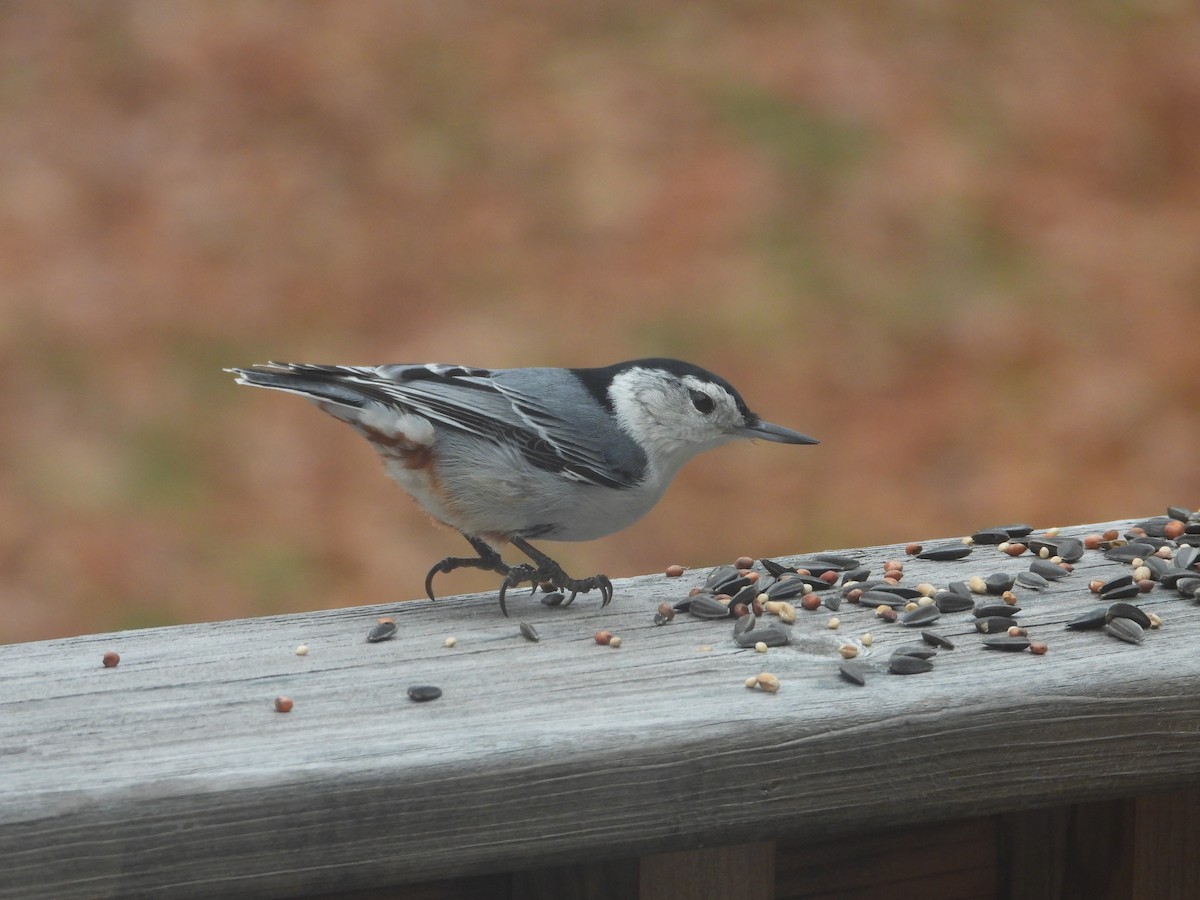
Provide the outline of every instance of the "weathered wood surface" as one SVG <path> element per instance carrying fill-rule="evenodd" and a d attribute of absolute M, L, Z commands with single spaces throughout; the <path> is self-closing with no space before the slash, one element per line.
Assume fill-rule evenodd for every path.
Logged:
<path fill-rule="evenodd" d="M 1044 657 L 983 651 L 969 612 L 943 617 L 936 627 L 960 645 L 939 655 L 932 673 L 906 677 L 876 674 L 863 689 L 838 679 L 836 643 L 870 630 L 876 639 L 866 660 L 884 665 L 893 648 L 918 639 L 917 631 L 884 624 L 865 609 L 843 603 L 838 633 L 827 629 L 828 611 L 801 612 L 793 644 L 762 655 L 732 644 L 732 621 L 700 621 L 682 615 L 663 628 L 650 621 L 659 601 L 680 599 L 708 570 L 622 581 L 608 610 L 584 595 L 570 608 L 548 608 L 525 595 L 509 598 L 513 619 L 502 619 L 493 594 L 109 634 L 0 647 L 0 896 L 288 896 L 359 889 L 489 871 L 532 869 L 690 848 L 833 834 L 1200 786 L 1200 607 L 1161 587 L 1139 600 L 1167 622 L 1136 647 L 1095 632 L 1064 632 L 1063 622 L 1095 602 L 1087 581 L 1124 568 L 1089 551 L 1071 577 L 1041 594 L 1021 591 L 1022 623 L 1051 646 Z M 1028 567 L 1030 561 L 982 547 L 957 563 L 906 561 L 905 583 L 936 583 Z M 364 635 L 382 614 L 395 616 L 400 633 L 388 643 L 367 645 Z M 781 678 L 775 695 L 745 689 L 744 679 L 765 669 Z M 446 694 L 434 703 L 411 703 L 407 685 L 439 684 Z M 856 550 L 876 571 L 899 547 Z M 596 645 L 591 636 L 602 627 L 622 636 L 619 650 Z M 518 636 L 520 619 L 538 627 L 539 644 Z M 100 656 L 111 648 L 123 656 L 119 668 L 103 669 Z M 272 710 L 278 693 L 295 698 L 289 715 Z M 1063 529 L 1073 535 L 1128 522 Z"/>

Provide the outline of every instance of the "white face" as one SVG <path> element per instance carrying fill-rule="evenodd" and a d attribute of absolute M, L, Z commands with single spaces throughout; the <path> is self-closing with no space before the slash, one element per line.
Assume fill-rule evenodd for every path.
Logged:
<path fill-rule="evenodd" d="M 691 375 L 678 376 L 658 369 L 635 368 L 621 373 L 614 378 L 609 390 L 615 413 L 622 426 L 645 448 L 653 464 L 662 467 L 677 468 L 693 455 L 733 439 L 747 423 L 734 397 L 722 386 Z"/>

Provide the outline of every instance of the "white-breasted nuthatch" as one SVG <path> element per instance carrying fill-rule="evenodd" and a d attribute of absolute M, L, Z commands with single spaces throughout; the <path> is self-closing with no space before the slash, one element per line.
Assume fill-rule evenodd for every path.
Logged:
<path fill-rule="evenodd" d="M 548 584 L 574 595 L 598 588 L 605 606 L 612 598 L 612 582 L 603 574 L 581 579 L 570 578 L 557 563 L 528 543 L 530 539 L 585 541 L 629 527 L 655 505 L 678 470 L 694 455 L 737 438 L 758 438 L 789 444 L 816 444 L 815 439 L 759 419 L 730 383 L 703 368 L 671 358 L 638 359 L 600 368 L 521 368 L 492 370 L 440 364 L 363 367 L 275 363 L 231 369 L 238 383 L 299 394 L 367 437 L 383 459 L 388 473 L 433 517 L 459 531 L 479 555 L 473 558 L 447 557 L 429 569 L 424 587 L 432 600 L 432 577 L 467 566 L 501 573 L 500 604 L 504 613 L 506 591 L 523 583 Z M 512 543 L 534 563 L 506 564 L 495 546 Z"/>

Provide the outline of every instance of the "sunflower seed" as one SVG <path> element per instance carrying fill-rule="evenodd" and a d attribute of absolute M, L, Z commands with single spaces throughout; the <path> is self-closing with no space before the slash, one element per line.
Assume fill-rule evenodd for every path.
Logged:
<path fill-rule="evenodd" d="M 549 607 L 554 607 L 562 604 L 564 597 L 564 593 L 556 591 L 545 594 L 541 599 L 541 603 Z"/>
<path fill-rule="evenodd" d="M 971 590 L 969 584 L 965 581 L 953 581 L 948 583 L 947 588 L 948 590 L 965 598 L 972 599 L 973 592 Z"/>
<path fill-rule="evenodd" d="M 1158 516 L 1136 523 L 1145 533 L 1148 537 L 1165 537 L 1164 530 L 1165 526 L 1174 519 L 1169 516 Z"/>
<path fill-rule="evenodd" d="M 692 597 L 688 612 L 693 616 L 704 619 L 718 619 L 728 617 L 731 613 L 730 607 L 723 604 L 714 597 L 707 594 L 698 594 Z"/>
<path fill-rule="evenodd" d="M 1194 570 L 1171 567 L 1162 573 L 1158 579 L 1165 587 L 1177 589 L 1178 583 L 1183 580 L 1194 578 L 1198 575 Z"/>
<path fill-rule="evenodd" d="M 790 599 L 803 594 L 808 583 L 802 576 L 792 574 L 783 576 L 777 581 L 770 585 L 765 592 L 770 599 L 781 600 Z"/>
<path fill-rule="evenodd" d="M 1142 592 L 1137 584 L 1130 584 L 1099 592 L 1101 599 L 1108 601 L 1122 600 L 1137 596 Z"/>
<path fill-rule="evenodd" d="M 866 680 L 866 670 L 862 665 L 850 662 L 844 662 L 839 665 L 839 674 L 845 680 L 859 686 L 865 686 Z"/>
<path fill-rule="evenodd" d="M 994 573 L 984 578 L 986 589 L 989 594 L 999 595 L 1009 590 L 1013 587 L 1015 580 L 1015 575 L 1008 573 Z"/>
<path fill-rule="evenodd" d="M 1036 559 L 1031 562 L 1030 571 L 1043 577 L 1051 581 L 1059 580 L 1067 577 L 1070 573 L 1056 564 L 1042 559 Z"/>
<path fill-rule="evenodd" d="M 982 603 L 974 607 L 974 614 L 977 618 L 996 617 L 1002 617 L 1011 618 L 1021 611 L 1021 607 L 1001 602 Z"/>
<path fill-rule="evenodd" d="M 904 598 L 892 593 L 879 590 L 865 591 L 860 598 L 860 605 L 874 607 L 884 605 L 894 609 L 902 609 L 906 604 L 907 600 Z"/>
<path fill-rule="evenodd" d="M 410 698 L 417 702 L 425 702 L 437 699 L 442 696 L 442 690 L 438 687 L 430 685 L 415 685 L 408 688 L 407 693 Z"/>
<path fill-rule="evenodd" d="M 952 613 L 973 609 L 974 603 L 971 598 L 962 596 L 952 591 L 940 591 L 934 595 L 935 606 L 944 613 Z"/>
<path fill-rule="evenodd" d="M 1110 622 L 1116 618 L 1122 618 L 1132 621 L 1144 629 L 1150 627 L 1150 619 L 1142 609 L 1132 604 L 1124 602 L 1118 602 L 1109 605 L 1106 615 L 1106 620 Z"/>
<path fill-rule="evenodd" d="M 860 567 L 844 572 L 841 580 L 843 584 L 853 581 L 864 581 L 870 576 L 871 572 L 870 568 L 866 567 Z"/>
<path fill-rule="evenodd" d="M 1003 529 L 990 528 L 978 531 L 971 535 L 973 542 L 979 545 L 996 545 L 1010 540 L 1011 535 Z"/>
<path fill-rule="evenodd" d="M 972 546 L 957 542 L 938 546 L 924 550 L 920 553 L 916 554 L 915 558 L 922 560 L 937 561 L 948 561 L 961 559 L 969 555 L 972 551 Z"/>
<path fill-rule="evenodd" d="M 941 617 L 942 613 L 934 604 L 925 606 L 919 606 L 914 610 L 902 613 L 898 618 L 898 623 L 904 626 L 915 627 L 923 627 L 934 623 Z"/>
<path fill-rule="evenodd" d="M 742 602 L 748 606 L 757 598 L 759 592 L 755 583 L 752 582 L 745 585 L 732 596 L 729 605 L 731 608 Z"/>
<path fill-rule="evenodd" d="M 793 566 L 788 566 L 778 563 L 770 559 L 764 558 L 759 561 L 766 571 L 773 577 L 777 578 L 786 573 L 790 573 L 794 574 L 797 569 Z"/>
<path fill-rule="evenodd" d="M 397 631 L 397 626 L 395 622 L 390 620 L 385 620 L 375 625 L 369 632 L 367 637 L 367 641 L 373 643 L 385 641 L 393 637 Z"/>
<path fill-rule="evenodd" d="M 1192 515 L 1192 512 L 1186 508 L 1177 506 L 1168 507 L 1167 513 L 1169 517 L 1180 521 L 1187 522 Z"/>
<path fill-rule="evenodd" d="M 1049 581 L 1044 577 L 1033 571 L 1021 571 L 1015 577 L 1015 585 L 1028 589 L 1035 590 L 1042 590 L 1049 586 Z"/>
<path fill-rule="evenodd" d="M 937 650 L 934 646 L 927 644 L 911 644 L 899 647 L 893 653 L 893 655 L 905 655 L 912 656 L 923 659 L 930 659 L 936 655 Z"/>
<path fill-rule="evenodd" d="M 738 569 L 731 565 L 722 565 L 713 569 L 705 580 L 704 587 L 714 593 L 725 593 L 731 595 L 746 585 L 750 583 L 750 580 L 741 575 Z"/>
<path fill-rule="evenodd" d="M 1144 638 L 1144 630 L 1139 624 L 1127 618 L 1117 617 L 1108 622 L 1105 626 L 1105 631 L 1112 636 L 1128 643 L 1141 644 Z"/>
<path fill-rule="evenodd" d="M 1181 546 L 1175 553 L 1173 561 L 1175 566 L 1186 569 L 1192 568 L 1200 557 L 1200 548 L 1189 546 Z"/>
<path fill-rule="evenodd" d="M 1105 559 L 1118 562 L 1129 562 L 1136 558 L 1145 558 L 1153 555 L 1157 548 L 1148 543 L 1140 542 L 1133 542 L 1109 549 L 1104 554 Z"/>
<path fill-rule="evenodd" d="M 921 632 L 921 636 L 924 641 L 932 646 L 942 649 L 952 650 L 956 648 L 949 639 L 933 631 L 926 630 Z"/>
<path fill-rule="evenodd" d="M 1100 587 L 1098 593 L 1103 594 L 1111 590 L 1133 585 L 1134 581 L 1132 574 L 1126 573 L 1109 579 L 1103 582 Z"/>
<path fill-rule="evenodd" d="M 1027 536 L 1034 530 L 1033 526 L 1025 523 L 1018 523 L 1009 525 L 995 526 L 989 530 L 1003 531 L 1011 538 L 1019 538 Z"/>
<path fill-rule="evenodd" d="M 526 639 L 532 642 L 537 642 L 541 640 L 535 628 L 530 624 L 522 621 L 519 625 L 520 634 Z"/>
<path fill-rule="evenodd" d="M 1107 622 L 1108 607 L 1100 606 L 1083 613 L 1066 623 L 1066 628 L 1073 630 L 1092 630 L 1102 628 Z"/>
<path fill-rule="evenodd" d="M 757 622 L 757 617 L 752 614 L 746 614 L 737 619 L 734 626 L 733 634 L 735 638 L 742 634 L 753 630 Z"/>
<path fill-rule="evenodd" d="M 734 641 L 739 647 L 746 648 L 754 647 L 757 642 L 765 643 L 769 647 L 785 646 L 791 642 L 790 632 L 781 624 L 772 623 L 765 626 L 759 626 L 750 631 L 746 631 L 734 636 Z"/>
<path fill-rule="evenodd" d="M 1182 596 L 1186 598 L 1200 598 L 1200 577 L 1191 577 L 1189 578 L 1180 578 L 1176 581 L 1175 586 L 1176 591 Z"/>
<path fill-rule="evenodd" d="M 890 658 L 888 665 L 889 670 L 892 674 L 903 675 L 917 674 L 927 672 L 933 668 L 933 664 L 930 660 L 906 655 L 895 655 Z"/>
<path fill-rule="evenodd" d="M 989 616 L 975 619 L 975 626 L 977 631 L 984 634 L 997 634 L 1005 632 L 1013 625 L 1013 621 L 1010 617 L 1002 616 Z"/>
<path fill-rule="evenodd" d="M 1026 636 L 1010 636 L 1005 634 L 988 637 L 983 640 L 983 647 L 987 649 L 1015 652 L 1026 650 L 1030 645 L 1030 639 Z"/>

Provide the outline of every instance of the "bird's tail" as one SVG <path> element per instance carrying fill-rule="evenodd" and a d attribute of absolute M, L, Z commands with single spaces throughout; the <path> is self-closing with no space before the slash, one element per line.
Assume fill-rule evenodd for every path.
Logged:
<path fill-rule="evenodd" d="M 320 403 L 358 409 L 373 401 L 387 402 L 388 398 L 371 384 L 372 371 L 353 367 L 279 363 L 273 363 L 225 370 L 236 376 L 236 383 L 292 393 Z"/>

